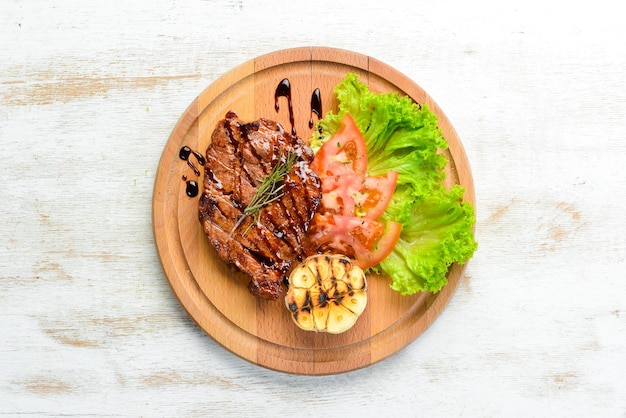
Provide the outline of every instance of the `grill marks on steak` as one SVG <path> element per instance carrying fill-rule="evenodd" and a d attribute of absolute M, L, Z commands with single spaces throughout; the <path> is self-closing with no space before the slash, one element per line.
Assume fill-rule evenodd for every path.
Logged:
<path fill-rule="evenodd" d="M 282 283 L 293 262 L 303 258 L 302 241 L 321 198 L 321 184 L 318 176 L 308 167 L 314 156 L 310 148 L 299 138 L 288 133 L 276 122 L 262 118 L 250 123 L 243 123 L 234 112 L 228 112 L 223 120 L 219 122 L 212 135 L 212 141 L 206 151 L 205 174 L 202 193 L 199 203 L 199 218 L 205 232 L 220 258 L 252 277 L 248 287 L 252 294 L 269 299 L 277 299 L 282 290 Z M 260 185 L 281 157 L 290 151 L 298 155 L 296 163 L 283 182 L 282 197 L 261 209 L 258 225 L 252 216 L 246 216 L 238 227 L 234 229 Z"/>

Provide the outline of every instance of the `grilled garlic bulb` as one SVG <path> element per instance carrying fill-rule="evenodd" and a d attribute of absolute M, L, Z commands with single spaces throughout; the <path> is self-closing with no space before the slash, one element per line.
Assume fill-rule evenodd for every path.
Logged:
<path fill-rule="evenodd" d="M 352 264 L 350 259 L 342 255 L 315 255 L 308 258 L 293 270 L 289 278 L 289 287 L 285 300 L 286 305 L 291 314 L 294 321 L 301 329 L 339 334 L 351 328 L 364 310 L 367 302 L 367 287 L 365 274 L 361 268 Z"/>

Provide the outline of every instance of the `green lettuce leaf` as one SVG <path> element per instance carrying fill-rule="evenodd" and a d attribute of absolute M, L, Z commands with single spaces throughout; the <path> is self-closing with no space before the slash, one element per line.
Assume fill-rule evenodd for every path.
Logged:
<path fill-rule="evenodd" d="M 374 271 L 389 274 L 392 280 L 391 287 L 405 295 L 423 291 L 438 292 L 447 282 L 447 273 L 450 265 L 455 262 L 463 263 L 471 258 L 477 247 L 473 232 L 475 219 L 472 205 L 462 200 L 464 192 L 462 187 L 457 185 L 448 190 L 444 187 L 446 158 L 441 151 L 447 149 L 447 143 L 438 126 L 437 116 L 424 104 L 420 106 L 408 97 L 392 93 L 377 94 L 370 91 L 367 85 L 358 81 L 358 75 L 350 73 L 334 89 L 338 102 L 338 112 L 328 112 L 318 123 L 318 129 L 309 142 L 315 152 L 340 129 L 342 116 L 349 112 L 364 136 L 368 152 L 368 174 L 374 176 L 393 170 L 398 171 L 398 180 L 395 193 L 382 218 L 402 223 L 403 228 L 400 238 L 391 255 L 374 267 Z"/>
<path fill-rule="evenodd" d="M 410 224 L 403 224 L 402 233 L 392 253 L 379 264 L 379 269 L 391 276 L 393 289 L 404 294 L 411 294 L 421 291 L 438 292 L 447 282 L 448 267 L 455 262 L 464 263 L 471 258 L 477 247 L 473 232 L 474 220 L 474 207 L 468 202 L 461 201 L 464 191 L 462 187 L 455 185 L 449 191 L 438 189 L 413 204 L 410 211 Z"/>

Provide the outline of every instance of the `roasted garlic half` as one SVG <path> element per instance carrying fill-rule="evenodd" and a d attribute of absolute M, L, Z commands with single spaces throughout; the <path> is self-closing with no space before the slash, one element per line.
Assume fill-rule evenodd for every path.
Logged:
<path fill-rule="evenodd" d="M 289 278 L 289 286 L 285 300 L 287 308 L 290 312 L 295 323 L 303 330 L 324 332 L 339 334 L 351 328 L 364 310 L 367 303 L 367 286 L 365 274 L 361 268 L 352 264 L 350 259 L 342 255 L 326 255 L 322 254 L 309 257 L 292 271 Z"/>

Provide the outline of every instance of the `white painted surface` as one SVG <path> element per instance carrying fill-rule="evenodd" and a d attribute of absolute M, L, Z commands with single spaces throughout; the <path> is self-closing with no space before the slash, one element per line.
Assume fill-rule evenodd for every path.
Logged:
<path fill-rule="evenodd" d="M 149 1 L 61 2 L 0 0 L 0 416 L 116 415 L 144 416 L 263 416 L 292 414 L 343 416 L 583 416 L 626 417 L 626 223 L 624 213 L 626 202 L 626 29 L 618 3 L 605 0 L 576 5 L 559 2 L 424 1 L 357 2 Z M 311 377 L 281 374 L 249 364 L 221 348 L 194 325 L 171 292 L 156 255 L 151 228 L 151 198 L 155 172 L 163 146 L 180 113 L 209 84 L 231 68 L 258 55 L 290 47 L 311 45 L 338 47 L 373 56 L 397 68 L 423 87 L 441 106 L 460 134 L 472 165 L 477 194 L 477 236 L 480 246 L 448 308 L 422 336 L 396 355 L 369 368 L 337 376 Z"/>

